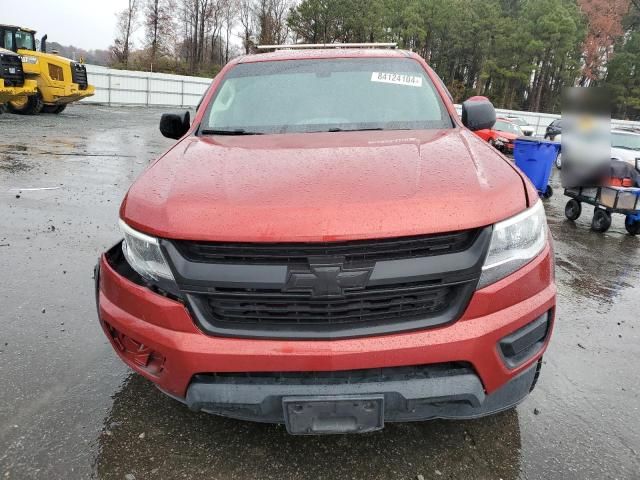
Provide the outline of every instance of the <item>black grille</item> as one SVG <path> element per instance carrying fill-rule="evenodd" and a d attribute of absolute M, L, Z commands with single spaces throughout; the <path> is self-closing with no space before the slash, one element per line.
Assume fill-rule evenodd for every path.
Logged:
<path fill-rule="evenodd" d="M 0 76 L 4 81 L 5 86 L 12 87 L 23 87 L 25 79 L 21 60 L 19 56 L 15 55 L 0 54 Z"/>
<path fill-rule="evenodd" d="M 454 233 L 375 240 L 316 243 L 236 243 L 177 241 L 172 242 L 186 259 L 196 262 L 240 264 L 272 264 L 285 265 L 307 263 L 309 257 L 322 256 L 337 256 L 344 257 L 344 263 L 349 264 L 365 261 L 377 261 L 424 257 L 459 252 L 467 249 L 476 239 L 480 230 L 469 230 Z"/>
<path fill-rule="evenodd" d="M 335 385 L 346 384 L 355 384 L 375 382 L 405 381 L 445 377 L 468 374 L 475 374 L 473 367 L 465 362 L 452 362 L 447 363 L 424 365 L 375 368 L 367 369 L 321 372 L 308 371 L 300 372 L 256 372 L 240 373 L 230 372 L 199 374 L 193 379 L 198 382 L 229 384 L 271 385 L 275 384 L 288 385 L 298 385 L 331 384 Z"/>
<path fill-rule="evenodd" d="M 275 291 L 243 291 L 217 292 L 206 296 L 206 305 L 211 316 L 219 323 L 285 325 L 316 326 L 329 326 L 343 324 L 375 323 L 380 321 L 407 320 L 432 316 L 443 312 L 456 297 L 456 286 L 435 286 L 428 284 L 415 284 L 383 288 L 376 287 L 354 292 L 346 292 L 344 297 L 320 299 L 315 299 L 305 294 L 287 294 Z"/>
<path fill-rule="evenodd" d="M 77 63 L 73 62 L 71 65 L 72 77 L 72 82 L 78 84 L 80 90 L 86 90 L 88 86 L 88 82 L 86 68 L 84 65 Z"/>
<path fill-rule="evenodd" d="M 199 327 L 207 333 L 223 336 L 258 338 L 332 339 L 377 335 L 435 327 L 456 321 L 464 312 L 475 290 L 491 236 L 491 228 L 452 233 L 388 239 L 325 243 L 205 243 L 189 241 L 162 240 L 162 248 L 172 266 L 176 282 Z"/>

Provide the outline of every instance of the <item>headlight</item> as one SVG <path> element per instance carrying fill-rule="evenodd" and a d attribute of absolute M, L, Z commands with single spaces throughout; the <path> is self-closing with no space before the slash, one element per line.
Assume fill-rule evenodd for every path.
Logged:
<path fill-rule="evenodd" d="M 123 252 L 127 261 L 133 269 L 145 279 L 151 281 L 157 281 L 163 279 L 174 281 L 174 277 L 161 251 L 158 239 L 139 232 L 133 229 L 120 219 L 120 227 L 124 235 Z"/>
<path fill-rule="evenodd" d="M 547 227 L 545 211 L 541 201 L 537 201 L 535 205 L 527 210 L 511 218 L 494 225 L 489 251 L 482 270 L 478 288 L 482 288 L 499 280 L 514 272 L 531 261 L 544 249 L 547 241 Z"/>
<path fill-rule="evenodd" d="M 38 58 L 34 56 L 30 56 L 26 55 L 25 56 L 21 56 L 21 59 L 23 63 L 33 64 L 37 64 L 38 62 Z"/>

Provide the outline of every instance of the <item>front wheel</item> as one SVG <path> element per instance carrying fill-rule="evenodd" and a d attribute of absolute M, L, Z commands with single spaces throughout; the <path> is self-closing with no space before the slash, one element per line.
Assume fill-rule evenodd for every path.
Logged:
<path fill-rule="evenodd" d="M 625 227 L 627 231 L 631 235 L 635 236 L 640 234 L 640 218 L 634 215 L 628 215 L 625 220 Z"/>
<path fill-rule="evenodd" d="M 44 106 L 40 92 L 37 92 L 33 95 L 20 97 L 9 102 L 8 106 L 11 112 L 14 113 L 24 115 L 32 115 L 39 114 L 42 110 Z"/>
<path fill-rule="evenodd" d="M 574 199 L 570 199 L 567 203 L 565 207 L 565 215 L 570 221 L 574 221 L 578 219 L 582 212 L 582 207 L 580 202 Z"/>
<path fill-rule="evenodd" d="M 46 113 L 59 114 L 63 112 L 66 108 L 66 105 L 44 105 L 42 109 L 42 112 Z"/>
<path fill-rule="evenodd" d="M 597 208 L 594 212 L 591 228 L 594 232 L 602 233 L 606 232 L 610 228 L 612 221 L 611 215 L 605 210 Z"/>

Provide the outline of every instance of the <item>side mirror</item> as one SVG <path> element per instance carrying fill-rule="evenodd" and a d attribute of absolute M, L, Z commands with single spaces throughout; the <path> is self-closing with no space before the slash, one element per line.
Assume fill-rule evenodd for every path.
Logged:
<path fill-rule="evenodd" d="M 160 121 L 160 130 L 163 136 L 176 140 L 182 138 L 188 131 L 190 127 L 190 113 L 186 111 L 182 113 L 171 113 L 163 114 Z"/>
<path fill-rule="evenodd" d="M 496 114 L 494 106 L 492 104 L 486 97 L 477 96 L 475 97 L 471 97 L 462 104 L 462 123 L 468 128 L 473 131 L 492 128 L 496 121 Z"/>

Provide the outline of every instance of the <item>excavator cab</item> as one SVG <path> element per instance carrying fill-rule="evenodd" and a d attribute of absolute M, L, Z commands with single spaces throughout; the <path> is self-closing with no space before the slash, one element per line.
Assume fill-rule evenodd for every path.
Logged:
<path fill-rule="evenodd" d="M 35 31 L 31 29 L 8 25 L 0 25 L 0 47 L 14 52 L 20 55 L 25 78 L 37 82 L 37 89 L 34 95 L 23 95 L 8 101 L 8 106 L 11 111 L 21 114 L 54 113 L 61 113 L 68 104 L 93 95 L 95 91 L 94 87 L 88 83 L 86 68 L 83 64 L 51 53 L 47 53 L 46 42 L 47 35 L 42 38 L 39 52 L 36 45 Z"/>

